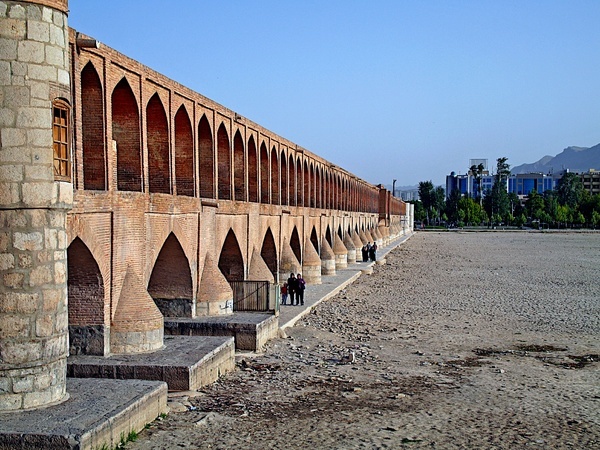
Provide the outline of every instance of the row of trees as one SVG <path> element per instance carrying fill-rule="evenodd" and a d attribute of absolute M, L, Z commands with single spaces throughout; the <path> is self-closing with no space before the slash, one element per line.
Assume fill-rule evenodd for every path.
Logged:
<path fill-rule="evenodd" d="M 521 226 L 525 225 L 558 228 L 578 226 L 587 226 L 593 228 L 600 226 L 600 194 L 592 195 L 584 189 L 580 177 L 573 173 L 567 173 L 558 181 L 556 189 L 540 194 L 533 190 L 523 204 L 516 194 L 507 192 L 510 167 L 506 157 L 497 159 L 495 182 L 491 190 L 481 191 L 481 178 L 483 174 L 483 167 L 474 166 L 469 169 L 479 188 L 475 198 L 462 196 L 458 190 L 452 191 L 446 200 L 444 189 L 440 186 L 435 187 L 431 181 L 419 182 L 419 191 L 420 201 L 412 202 L 415 206 L 415 219 L 427 225 L 450 225 L 461 226 L 486 225 L 490 226 L 503 225 Z"/>

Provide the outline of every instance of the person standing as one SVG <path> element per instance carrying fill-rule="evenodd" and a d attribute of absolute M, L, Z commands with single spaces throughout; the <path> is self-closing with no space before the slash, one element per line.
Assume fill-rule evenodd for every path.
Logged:
<path fill-rule="evenodd" d="M 363 262 L 367 262 L 368 258 L 368 248 L 366 243 L 362 248 L 362 260 Z"/>
<path fill-rule="evenodd" d="M 290 299 L 290 303 L 293 307 L 294 303 L 294 296 L 296 292 L 297 281 L 294 273 L 291 273 L 290 276 L 287 281 L 287 286 L 288 294 Z"/>
<path fill-rule="evenodd" d="M 285 281 L 281 287 L 281 293 L 282 305 L 286 305 L 287 300 L 288 296 L 288 285 Z"/>
<path fill-rule="evenodd" d="M 369 255 L 372 262 L 376 261 L 376 257 L 377 245 L 375 241 L 371 247 L 370 246 Z"/>
<path fill-rule="evenodd" d="M 304 305 L 304 293 L 306 285 L 305 281 L 300 273 L 298 273 L 296 278 L 297 288 L 296 294 L 297 298 L 297 304 L 302 305 Z"/>

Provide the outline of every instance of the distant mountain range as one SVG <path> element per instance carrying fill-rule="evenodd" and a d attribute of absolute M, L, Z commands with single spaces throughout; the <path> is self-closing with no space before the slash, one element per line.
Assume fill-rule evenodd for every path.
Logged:
<path fill-rule="evenodd" d="M 555 156 L 545 156 L 535 163 L 516 166 L 511 169 L 511 174 L 542 173 L 555 173 L 567 169 L 571 172 L 586 172 L 592 169 L 600 170 L 600 144 L 588 148 L 571 146 L 566 148 L 559 154 Z"/>

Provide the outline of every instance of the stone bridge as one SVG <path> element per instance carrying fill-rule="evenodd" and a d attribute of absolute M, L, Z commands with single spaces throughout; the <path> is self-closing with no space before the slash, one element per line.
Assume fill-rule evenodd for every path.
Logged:
<path fill-rule="evenodd" d="M 0 1 L 4 49 L 0 56 L 3 99 L 0 171 L 0 410 L 34 408 L 64 400 L 64 369 L 67 354 L 107 355 L 150 352 L 163 347 L 163 317 L 196 317 L 232 314 L 231 280 L 268 280 L 274 284 L 291 272 L 303 272 L 308 283 L 319 284 L 323 278 L 356 261 L 356 250 L 367 242 L 385 243 L 413 229 L 412 209 L 381 186 L 369 183 L 301 147 L 85 35 L 66 27 L 67 0 Z M 30 382 L 31 374 L 45 374 L 44 382 Z"/>

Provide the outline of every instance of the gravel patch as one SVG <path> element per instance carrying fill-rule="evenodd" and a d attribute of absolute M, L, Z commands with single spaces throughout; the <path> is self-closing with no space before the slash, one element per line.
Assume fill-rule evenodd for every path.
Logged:
<path fill-rule="evenodd" d="M 600 233 L 418 233 L 387 256 L 387 265 L 375 266 L 373 276 L 364 275 L 332 299 L 318 305 L 294 327 L 286 330 L 287 337 L 270 341 L 263 354 L 239 355 L 237 370 L 193 395 L 173 398 L 180 411 L 150 425 L 128 449 L 200 448 L 221 449 L 289 448 L 358 449 L 408 448 L 415 449 L 523 449 L 600 449 Z"/>

